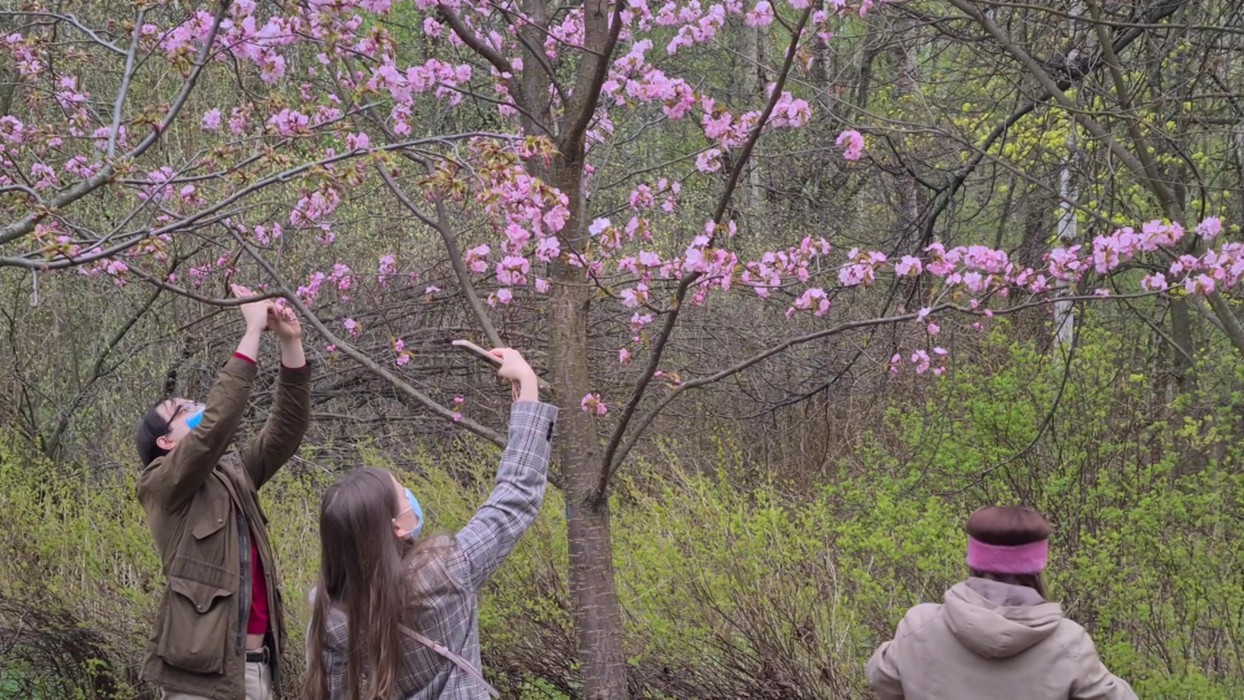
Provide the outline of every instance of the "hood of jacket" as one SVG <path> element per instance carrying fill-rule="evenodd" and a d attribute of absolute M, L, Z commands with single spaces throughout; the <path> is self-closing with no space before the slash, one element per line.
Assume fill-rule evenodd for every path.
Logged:
<path fill-rule="evenodd" d="M 984 658 L 1001 659 L 1016 656 L 1049 637 L 1058 627 L 1063 617 L 1061 605 L 1045 601 L 1036 591 L 1030 588 L 981 578 L 970 578 L 947 591 L 944 597 L 943 615 L 949 629 L 964 646 Z"/>

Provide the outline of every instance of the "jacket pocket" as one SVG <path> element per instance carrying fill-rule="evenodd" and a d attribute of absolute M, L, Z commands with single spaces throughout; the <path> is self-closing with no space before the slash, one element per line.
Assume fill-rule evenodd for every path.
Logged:
<path fill-rule="evenodd" d="M 223 497 L 215 499 L 206 503 L 201 507 L 192 509 L 190 514 L 191 520 L 191 532 L 195 540 L 202 541 L 224 528 L 230 515 L 230 505 L 227 495 Z"/>
<path fill-rule="evenodd" d="M 169 577 L 169 593 L 166 599 L 167 608 L 157 654 L 168 664 L 187 671 L 205 674 L 223 674 L 228 650 L 228 629 L 230 620 L 236 617 L 235 607 L 229 604 L 234 592 L 181 577 Z"/>

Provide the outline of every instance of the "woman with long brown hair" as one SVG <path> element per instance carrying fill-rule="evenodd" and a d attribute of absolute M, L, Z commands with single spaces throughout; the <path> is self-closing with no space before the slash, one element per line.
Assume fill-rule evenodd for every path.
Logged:
<path fill-rule="evenodd" d="M 1003 698 L 1010 700 L 1134 700 L 1136 695 L 1125 681 L 1111 674 L 1100 660 L 1090 636 L 1080 625 L 1064 617 L 1060 604 L 1049 602 L 1042 574 L 1047 562 L 1050 525 L 1041 515 L 1029 508 L 992 506 L 979 509 L 966 522 L 968 578 L 945 592 L 943 604 L 922 604 L 910 609 L 898 626 L 894 639 L 881 644 L 868 662 L 866 671 L 870 686 L 881 700 L 965 700 Z"/>
<path fill-rule="evenodd" d="M 321 563 L 317 586 L 312 595 L 312 614 L 307 640 L 308 672 L 302 696 L 311 700 L 476 699 L 496 693 L 481 676 L 478 628 L 478 592 L 537 516 L 545 490 L 556 407 L 539 402 L 537 376 L 518 352 L 509 348 L 490 351 L 502 361 L 497 374 L 512 383 L 513 397 L 507 445 L 501 459 L 495 490 L 464 528 L 453 536 L 442 535 L 418 539 L 423 526 L 423 512 L 415 496 L 384 469 L 357 469 L 329 487 L 322 500 L 320 517 Z"/>

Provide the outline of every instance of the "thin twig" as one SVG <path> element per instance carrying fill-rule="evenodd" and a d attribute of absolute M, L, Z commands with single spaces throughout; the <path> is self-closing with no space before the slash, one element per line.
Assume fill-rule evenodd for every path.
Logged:
<path fill-rule="evenodd" d="M 115 155 L 116 145 L 122 119 L 123 107 L 133 75 L 135 57 L 141 36 L 143 20 L 145 16 L 145 8 L 140 8 L 136 17 L 131 44 L 126 55 L 126 61 L 122 81 L 115 100 L 112 123 L 107 146 L 107 158 L 112 159 Z"/>

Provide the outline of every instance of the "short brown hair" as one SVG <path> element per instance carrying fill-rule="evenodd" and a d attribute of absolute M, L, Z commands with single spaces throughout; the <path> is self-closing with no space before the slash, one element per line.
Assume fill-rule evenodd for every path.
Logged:
<path fill-rule="evenodd" d="M 978 509 L 970 516 L 965 525 L 965 531 L 973 538 L 984 543 L 999 546 L 1017 546 L 1048 539 L 1051 533 L 1051 527 L 1044 517 L 1031 508 L 1020 506 L 989 506 Z"/>
<path fill-rule="evenodd" d="M 148 466 L 156 459 L 169 453 L 158 445 L 159 438 L 169 434 L 170 422 L 160 412 L 160 407 L 169 400 L 165 398 L 157 401 L 145 412 L 138 425 L 135 438 L 137 450 L 141 464 L 144 468 Z"/>

